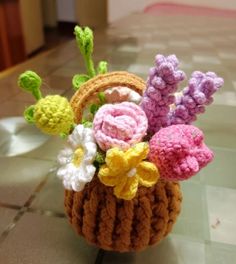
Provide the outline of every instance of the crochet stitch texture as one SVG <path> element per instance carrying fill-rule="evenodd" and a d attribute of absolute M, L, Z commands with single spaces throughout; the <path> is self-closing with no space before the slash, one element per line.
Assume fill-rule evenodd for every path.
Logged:
<path fill-rule="evenodd" d="M 173 125 L 162 129 L 154 135 L 150 141 L 150 147 L 149 158 L 160 170 L 160 176 L 165 179 L 175 181 L 181 180 L 185 180 L 196 174 L 200 169 L 208 164 L 213 158 L 213 152 L 205 145 L 203 141 L 204 137 L 202 131 L 195 127 L 190 125 Z"/>
<path fill-rule="evenodd" d="M 149 132 L 154 133 L 158 131 L 162 127 L 167 126 L 168 120 L 169 105 L 173 104 L 175 99 L 173 93 L 177 90 L 179 82 L 185 80 L 185 76 L 184 72 L 178 69 L 179 63 L 178 59 L 175 55 L 171 55 L 166 57 L 162 55 L 157 55 L 155 59 L 156 66 L 150 69 L 149 73 L 149 77 L 147 81 L 147 87 L 144 93 L 143 98 L 140 104 L 147 116 L 148 120 L 149 127 L 148 128 Z"/>
<path fill-rule="evenodd" d="M 118 199 L 114 196 L 112 187 L 108 187 L 102 184 L 96 176 L 85 188 L 82 192 L 65 191 L 65 199 L 64 201 L 66 213 L 70 222 L 77 233 L 85 238 L 88 242 L 105 250 L 113 250 L 121 252 L 134 251 L 142 250 L 148 246 L 161 241 L 172 229 L 178 215 L 179 215 L 182 198 L 179 184 L 174 182 L 170 182 L 163 180 L 158 181 L 154 186 L 149 188 L 143 187 L 139 187 L 135 198 L 131 200 Z"/>
<path fill-rule="evenodd" d="M 133 103 L 129 102 L 125 102 L 113 105 L 107 104 L 101 107 L 96 114 L 94 118 L 93 125 L 94 134 L 96 141 L 102 150 L 107 150 L 113 147 L 119 147 L 124 150 L 126 150 L 131 146 L 136 143 L 141 141 L 141 139 L 145 136 L 148 125 L 146 116 L 144 112 L 140 107 Z"/>
<path fill-rule="evenodd" d="M 36 103 L 34 113 L 34 117 L 36 126 L 42 131 L 47 134 L 56 135 L 62 133 L 68 134 L 74 121 L 74 113 L 67 99 L 58 95 L 51 95 L 42 98 Z"/>

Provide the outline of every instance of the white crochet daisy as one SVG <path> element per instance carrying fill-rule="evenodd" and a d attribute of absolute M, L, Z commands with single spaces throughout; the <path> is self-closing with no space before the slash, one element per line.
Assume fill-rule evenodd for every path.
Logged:
<path fill-rule="evenodd" d="M 86 183 L 91 181 L 95 173 L 96 169 L 92 164 L 95 158 L 97 150 L 97 147 L 93 136 L 93 132 L 91 128 L 86 128 L 82 125 L 77 125 L 74 130 L 72 134 L 68 137 L 68 146 L 59 153 L 58 157 L 58 161 L 61 166 L 57 172 L 58 177 L 62 179 L 64 187 L 69 190 L 79 191 L 83 190 Z"/>

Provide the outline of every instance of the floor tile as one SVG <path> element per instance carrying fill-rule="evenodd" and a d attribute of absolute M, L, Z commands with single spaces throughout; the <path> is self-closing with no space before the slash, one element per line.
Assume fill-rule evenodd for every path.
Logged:
<path fill-rule="evenodd" d="M 208 243 L 206 246 L 206 264 L 231 264 L 235 262 L 236 258 L 236 246 L 225 245 L 223 244 L 217 243 L 211 242 L 213 243 Z"/>
<path fill-rule="evenodd" d="M 1 169 L 0 180 L 0 201 L 6 203 L 17 205 L 23 205 L 29 198 L 33 193 L 35 189 L 39 184 L 45 177 L 48 172 L 53 165 L 52 161 L 45 161 L 41 160 L 29 159 L 17 157 L 11 158 L 0 158 Z"/>
<path fill-rule="evenodd" d="M 139 264 L 143 263 L 150 264 L 185 264 L 183 263 L 190 264 L 188 263 L 195 264 L 205 264 L 205 256 L 204 243 L 196 241 L 192 241 L 180 236 L 172 235 L 163 240 L 159 245 L 151 247 L 142 252 L 138 253 L 120 253 L 106 252 L 103 262 L 105 264 L 109 263 L 116 264 L 133 264 L 131 263 Z"/>
<path fill-rule="evenodd" d="M 17 210 L 11 209 L 0 207 L 0 234 L 4 231 L 6 227 L 10 224 L 16 215 L 17 214 Z"/>
<path fill-rule="evenodd" d="M 66 143 L 66 140 L 56 136 L 52 136 L 48 138 L 48 139 L 45 143 L 38 148 L 33 150 L 33 151 L 25 153 L 23 156 L 24 157 L 32 158 L 37 159 L 45 159 L 49 160 L 56 161 L 59 151 L 63 149 Z"/>
<path fill-rule="evenodd" d="M 181 212 L 175 224 L 172 232 L 176 234 L 184 235 L 184 236 L 193 238 L 194 239 L 201 239 L 199 240 L 209 239 L 209 235 L 208 218 L 206 204 L 205 190 L 203 185 L 201 183 L 191 182 L 186 181 L 181 183 L 181 187 L 183 196 L 183 201 L 181 207 Z"/>
<path fill-rule="evenodd" d="M 67 219 L 51 217 L 28 213 L 26 213 L 19 221 L 15 227 L 3 242 L 0 248 L 0 263 L 15 264 L 29 263 L 32 264 L 39 264 L 64 263 L 62 264 L 80 263 L 93 264 L 96 257 L 97 249 L 86 244 L 84 240 L 80 238 L 76 235 L 67 221 Z"/>
<path fill-rule="evenodd" d="M 63 214 L 64 212 L 64 189 L 62 183 L 62 181 L 56 176 L 56 172 L 54 172 L 50 174 L 50 175 L 45 186 L 43 186 L 42 190 L 38 193 L 31 206 L 31 208 L 39 210 L 44 210 L 49 211 L 53 213 L 59 213 Z"/>
<path fill-rule="evenodd" d="M 236 190 L 236 178 L 235 180 L 236 174 L 235 168 L 236 156 L 236 151 L 229 149 L 219 148 L 215 147 L 211 147 L 214 153 L 214 160 L 205 168 L 201 171 L 201 179 L 204 183 L 209 185 L 226 187 L 231 188 L 235 188 Z"/>
<path fill-rule="evenodd" d="M 236 190 L 234 189 L 225 188 L 221 187 L 207 186 L 206 192 L 209 218 L 209 225 L 211 242 L 212 241 L 236 245 L 236 213 L 235 209 L 236 199 Z"/>

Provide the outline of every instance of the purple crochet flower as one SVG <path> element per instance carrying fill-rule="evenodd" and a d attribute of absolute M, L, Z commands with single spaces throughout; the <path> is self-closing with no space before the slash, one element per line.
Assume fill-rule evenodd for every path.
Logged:
<path fill-rule="evenodd" d="M 169 105 L 173 104 L 175 99 L 174 95 L 172 95 L 177 89 L 179 83 L 185 79 L 185 72 L 178 70 L 179 62 L 175 55 L 171 55 L 166 57 L 162 55 L 157 55 L 155 58 L 155 62 L 156 66 L 151 68 L 149 72 L 149 77 L 147 81 L 147 87 L 144 94 L 140 105 L 146 114 L 147 116 L 149 125 L 148 130 L 150 133 L 154 133 L 158 131 L 161 127 L 165 127 L 168 123 L 168 119 Z"/>
<path fill-rule="evenodd" d="M 196 115 L 205 112 L 205 106 L 210 104 L 214 101 L 212 95 L 222 86 L 224 82 L 222 78 L 218 77 L 214 72 L 207 72 L 206 74 L 199 71 L 192 72 L 191 78 L 187 87 L 183 89 L 183 93 L 181 96 L 177 96 L 175 100 L 175 108 L 171 110 L 168 116 L 169 120 L 167 125 L 178 124 L 190 124 L 196 120 Z"/>

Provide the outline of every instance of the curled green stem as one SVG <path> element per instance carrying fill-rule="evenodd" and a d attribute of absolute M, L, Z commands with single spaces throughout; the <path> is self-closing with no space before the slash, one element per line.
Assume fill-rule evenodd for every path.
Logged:
<path fill-rule="evenodd" d="M 40 100 L 42 97 L 41 90 L 40 92 L 40 87 L 42 83 L 42 80 L 39 75 L 32 71 L 26 71 L 20 75 L 18 79 L 18 86 L 25 91 L 32 93 L 36 100 Z"/>

